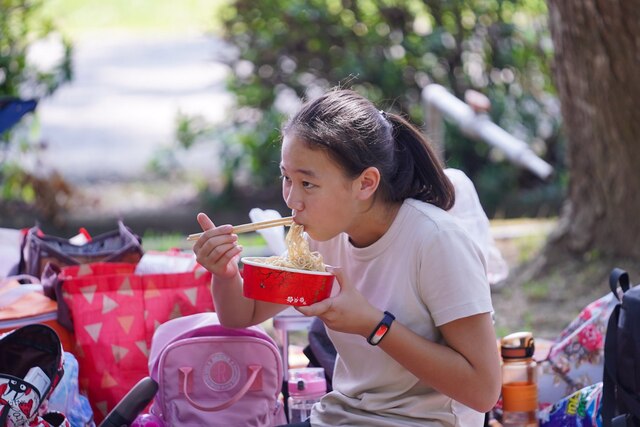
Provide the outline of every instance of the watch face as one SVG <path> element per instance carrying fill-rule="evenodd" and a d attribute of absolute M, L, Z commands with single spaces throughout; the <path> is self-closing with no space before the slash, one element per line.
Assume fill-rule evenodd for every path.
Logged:
<path fill-rule="evenodd" d="M 389 328 L 387 325 L 381 324 L 379 326 L 374 334 L 371 339 L 371 343 L 375 345 L 376 344 L 378 344 L 383 337 L 385 335 Z"/>
<path fill-rule="evenodd" d="M 388 331 L 390 327 L 392 322 L 395 320 L 395 316 L 389 312 L 385 311 L 384 316 L 380 323 L 379 323 L 374 331 L 367 340 L 368 343 L 372 345 L 377 345 L 382 339 Z"/>

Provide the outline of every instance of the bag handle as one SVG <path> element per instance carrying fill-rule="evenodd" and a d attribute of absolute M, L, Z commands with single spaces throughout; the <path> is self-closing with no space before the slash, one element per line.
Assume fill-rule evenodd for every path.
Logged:
<path fill-rule="evenodd" d="M 249 365 L 248 368 L 250 372 L 249 378 L 239 391 L 226 402 L 215 406 L 205 406 L 195 401 L 188 393 L 188 378 L 194 368 L 188 367 L 178 368 L 183 374 L 182 390 L 188 402 L 197 409 L 207 412 L 217 412 L 229 408 L 242 398 L 249 390 L 255 381 L 262 369 L 262 366 L 258 365 Z"/>
<path fill-rule="evenodd" d="M 609 285 L 612 292 L 617 299 L 621 301 L 623 294 L 630 288 L 629 281 L 629 277 L 628 273 L 624 270 L 619 268 L 614 268 L 610 274 L 609 281 Z"/>

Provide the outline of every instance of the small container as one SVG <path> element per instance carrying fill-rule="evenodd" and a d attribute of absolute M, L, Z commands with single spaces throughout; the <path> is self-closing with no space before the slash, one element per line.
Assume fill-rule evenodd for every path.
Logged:
<path fill-rule="evenodd" d="M 288 401 L 289 423 L 300 422 L 304 421 L 310 416 L 312 407 L 326 393 L 327 389 L 326 381 L 323 368 L 299 368 L 299 369 L 289 369 L 288 389 L 289 395 Z"/>
<path fill-rule="evenodd" d="M 538 404 L 537 375 L 537 367 L 533 355 L 535 349 L 533 335 L 529 332 L 518 332 L 506 336 L 501 340 L 502 372 L 502 405 L 503 409 L 502 422 L 503 427 L 538 427 L 538 422 L 537 416 Z"/>
<path fill-rule="evenodd" d="M 265 257 L 245 257 L 240 260 L 243 264 L 243 293 L 245 297 L 263 301 L 295 306 L 306 306 L 324 300 L 330 296 L 335 276 L 328 272 L 302 270 L 276 266 L 265 263 Z"/>

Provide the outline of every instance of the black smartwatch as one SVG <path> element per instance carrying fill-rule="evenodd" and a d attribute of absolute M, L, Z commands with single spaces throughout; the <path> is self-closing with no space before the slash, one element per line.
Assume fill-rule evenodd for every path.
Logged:
<path fill-rule="evenodd" d="M 368 338 L 367 341 L 369 344 L 375 346 L 379 344 L 386 334 L 390 328 L 392 323 L 395 319 L 395 316 L 387 311 L 385 311 L 383 319 L 380 322 L 375 328 Z"/>

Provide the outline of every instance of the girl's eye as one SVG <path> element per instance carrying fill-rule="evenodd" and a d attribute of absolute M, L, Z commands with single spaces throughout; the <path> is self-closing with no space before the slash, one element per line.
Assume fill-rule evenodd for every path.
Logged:
<path fill-rule="evenodd" d="M 285 182 L 289 182 L 290 180 L 290 178 L 286 176 L 282 175 L 281 174 L 280 179 Z"/>
<path fill-rule="evenodd" d="M 305 181 L 303 181 L 302 184 L 304 188 L 309 189 L 315 187 L 315 185 L 309 182 Z"/>

